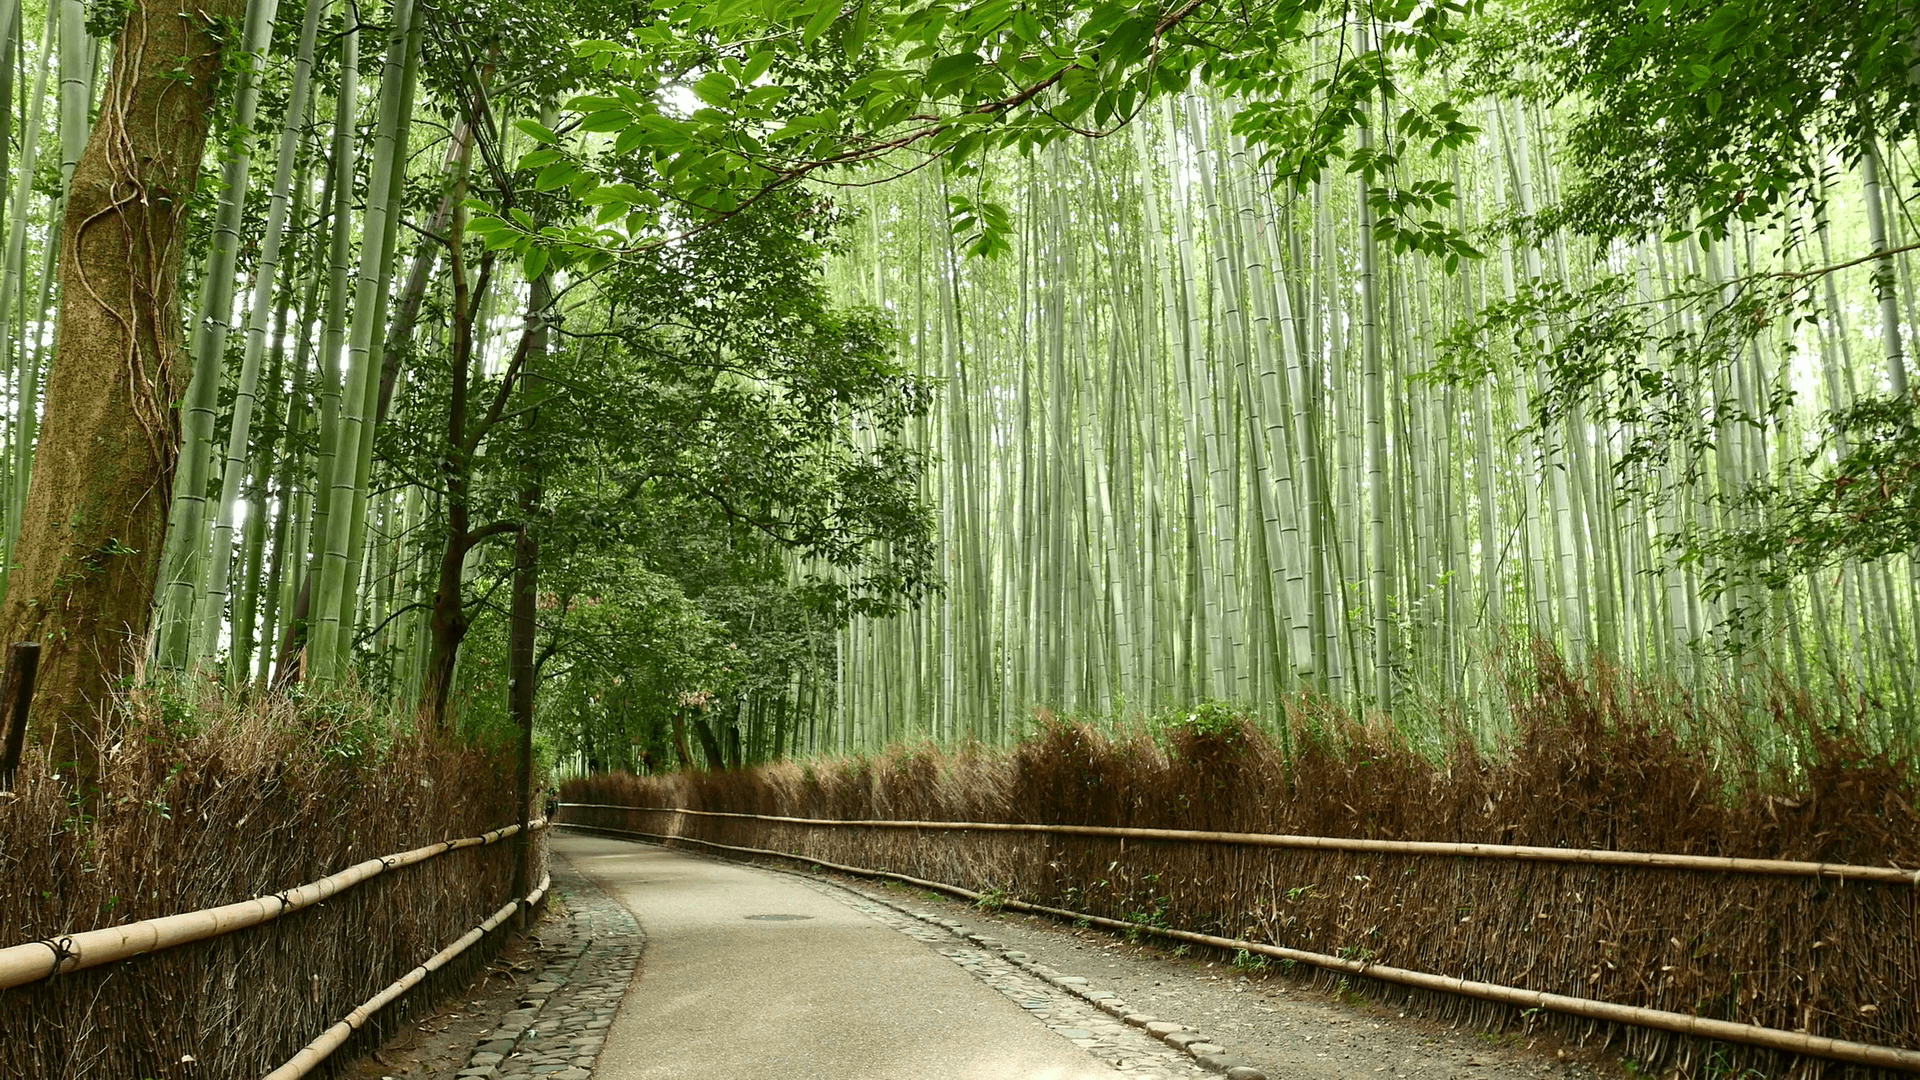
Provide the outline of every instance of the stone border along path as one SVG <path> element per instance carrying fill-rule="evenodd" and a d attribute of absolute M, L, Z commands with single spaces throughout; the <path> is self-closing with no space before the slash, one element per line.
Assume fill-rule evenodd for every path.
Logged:
<path fill-rule="evenodd" d="M 625 907 L 559 856 L 550 860 L 553 887 L 566 896 L 567 916 L 538 931 L 544 944 L 562 946 L 543 967 L 521 1001 L 522 1007 L 504 1015 L 455 1076 L 466 1080 L 588 1080 L 640 958 L 645 939 L 643 931 Z"/>

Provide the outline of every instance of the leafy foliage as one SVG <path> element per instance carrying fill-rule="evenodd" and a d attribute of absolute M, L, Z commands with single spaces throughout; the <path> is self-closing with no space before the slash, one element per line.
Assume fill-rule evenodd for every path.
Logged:
<path fill-rule="evenodd" d="M 1612 462 L 1623 494 L 1633 484 L 1655 499 L 1672 496 L 1676 484 L 1694 483 L 1727 425 L 1771 426 L 1781 418 L 1793 399 L 1781 385 L 1749 408 L 1732 389 L 1726 375 L 1782 310 L 1793 312 L 1805 298 L 1797 288 L 1748 283 L 1750 287 L 1719 286 L 1690 277 L 1668 296 L 1644 299 L 1627 275 L 1604 275 L 1583 288 L 1544 278 L 1518 284 L 1513 299 L 1492 302 L 1441 338 L 1436 376 L 1464 385 L 1496 373 L 1539 383 L 1532 400 L 1531 430 L 1545 443 L 1556 441 L 1555 430 L 1580 418 L 1598 424 L 1620 447 Z"/>
<path fill-rule="evenodd" d="M 611 266 L 593 280 L 598 297 L 553 327 L 559 344 L 538 375 L 539 422 L 501 430 L 488 441 L 474 492 L 476 514 L 515 519 L 524 469 L 543 476 L 542 508 L 533 525 L 542 553 L 538 659 L 549 693 L 542 714 L 560 749 L 623 763 L 633 737 L 659 754 L 683 697 L 728 709 L 825 664 L 832 633 L 854 614 L 885 615 L 936 587 L 929 515 L 916 487 L 925 460 L 899 437 L 929 406 L 931 389 L 894 359 L 892 330 L 875 313 L 842 310 L 829 303 L 820 280 L 821 257 L 842 217 L 834 206 L 785 192 L 681 242 Z M 507 671 L 500 644 L 512 554 L 496 545 L 468 586 L 482 643 L 464 677 L 470 717 L 497 711 Z M 399 467 L 429 476 L 444 379 L 427 379 L 389 447 Z"/>
<path fill-rule="evenodd" d="M 518 163 L 538 172 L 537 189 L 565 192 L 593 211 L 593 224 L 541 227 L 514 209 L 474 222 L 487 242 L 540 266 L 577 260 L 589 269 L 731 214 L 799 181 L 842 182 L 848 168 L 872 164 L 884 175 L 903 175 L 935 163 L 960 170 L 998 149 L 1029 151 L 1070 135 L 1098 137 L 1117 131 L 1156 97 L 1187 92 L 1196 83 L 1249 100 L 1234 129 L 1296 181 L 1307 182 L 1341 159 L 1366 177 L 1391 242 L 1402 250 L 1475 255 L 1450 226 L 1427 214 L 1451 200 L 1447 184 L 1395 182 L 1401 150 L 1352 151 L 1347 142 L 1373 102 L 1391 96 L 1400 65 L 1424 66 L 1458 39 L 1462 2 L 1371 5 L 1366 18 L 1385 29 L 1377 46 L 1350 53 L 1348 13 L 1322 0 L 1294 0 L 1250 12 L 1203 0 L 1166 4 L 1073 0 L 1031 6 L 1000 0 L 843 5 L 837 0 L 745 0 L 713 4 L 660 1 L 625 36 L 581 41 L 575 55 L 592 73 L 566 107 L 570 119 L 557 129 L 523 119 L 518 129 L 539 144 Z M 1407 103 L 1396 122 L 1401 136 L 1437 154 L 1456 148 L 1476 132 L 1444 101 L 1424 109 Z M 973 254 L 1005 251 L 1007 212 L 991 202 L 957 195 L 949 209 Z M 1328 35 L 1331 66 L 1316 65 L 1302 46 L 1313 33 Z"/>
<path fill-rule="evenodd" d="M 1581 174 L 1567 195 L 1564 218 L 1580 230 L 1604 236 L 1639 235 L 1663 227 L 1724 233 L 1729 221 L 1753 221 L 1820 198 L 1824 158 L 1833 151 L 1852 161 L 1871 138 L 1900 138 L 1914 133 L 1920 109 L 1911 73 L 1920 56 L 1911 5 L 1903 0 L 1858 0 L 1815 7 L 1783 0 L 1544 0 L 1528 9 L 1558 90 L 1585 107 L 1570 131 L 1568 157 Z"/>
<path fill-rule="evenodd" d="M 1710 541 L 1706 549 L 1725 560 L 1711 587 L 1721 590 L 1749 575 L 1774 588 L 1784 587 L 1792 578 L 1849 558 L 1868 560 L 1912 551 L 1920 546 L 1920 394 L 1865 397 L 1830 414 L 1824 440 L 1803 464 L 1816 470 L 1810 478 L 1796 484 L 1758 483 L 1741 494 L 1742 502 L 1756 511 L 1752 524 L 1736 527 Z"/>

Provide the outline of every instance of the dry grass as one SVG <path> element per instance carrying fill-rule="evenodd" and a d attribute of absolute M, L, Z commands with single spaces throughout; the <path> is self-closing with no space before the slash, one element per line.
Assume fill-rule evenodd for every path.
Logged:
<path fill-rule="evenodd" d="M 0 946 L 218 905 L 312 881 L 358 861 L 444 839 L 475 835 L 512 820 L 513 771 L 508 756 L 395 734 L 373 706 L 350 697 L 239 705 L 212 689 L 149 689 L 131 700 L 106 758 L 99 795 L 85 815 L 30 753 L 14 798 L 0 797 Z M 451 853 L 374 879 L 324 903 L 239 933 L 0 992 L 0 1075 L 59 1080 L 143 1080 L 147 1078 L 254 1078 L 277 1066 L 346 1012 L 492 912 L 511 890 L 515 846 L 509 842 Z M 491 955 L 497 936 L 437 975 L 435 985 L 451 985 Z"/>
<path fill-rule="evenodd" d="M 567 800 L 817 817 L 1043 822 L 1562 846 L 1920 866 L 1920 824 L 1911 762 L 1864 748 L 1804 700 L 1776 694 L 1773 731 L 1789 736 L 1790 754 L 1745 740 L 1734 703 L 1685 699 L 1602 668 L 1575 675 L 1548 655 L 1512 693 L 1513 740 L 1491 753 L 1463 738 L 1437 761 L 1381 726 L 1357 724 L 1319 701 L 1296 702 L 1279 741 L 1247 721 L 1206 714 L 1150 732 L 1115 733 L 1054 721 L 1008 752 L 919 750 L 718 774 L 592 777 L 566 786 Z M 1265 941 L 1413 969 L 1881 1044 L 1920 1046 L 1920 961 L 1913 887 L 1676 871 L 975 833 L 918 836 L 898 830 L 825 829 L 679 816 L 671 827 L 687 836 L 890 870 L 1089 913 Z M 1869 1071 L 1567 1018 L 1523 1017 L 1504 1007 L 1367 983 L 1342 988 L 1482 1028 L 1546 1024 L 1656 1071 L 1690 1075 L 1864 1075 Z M 668 818 L 574 809 L 570 821 L 658 831 Z"/>

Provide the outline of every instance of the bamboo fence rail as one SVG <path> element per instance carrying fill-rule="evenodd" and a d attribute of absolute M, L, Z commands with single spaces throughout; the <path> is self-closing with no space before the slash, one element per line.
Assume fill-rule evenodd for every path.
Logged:
<path fill-rule="evenodd" d="M 534 907 L 543 899 L 551 884 L 551 874 L 544 875 L 538 887 L 525 897 L 510 900 L 479 925 L 469 930 L 455 941 L 360 1005 L 297 1053 L 287 1062 L 267 1075 L 263 1080 L 295 1080 L 308 1074 L 359 1030 L 380 1010 L 480 940 L 518 910 Z"/>
<path fill-rule="evenodd" d="M 1844 1040 L 1791 1031 L 1434 974 L 1246 940 L 1198 933 L 1007 899 L 997 901 L 1007 908 L 1084 921 L 1105 928 L 1150 935 L 1222 949 L 1238 950 L 1420 989 L 1454 994 L 1525 1008 L 1538 1008 L 1589 1019 L 1614 1022 L 1882 1068 L 1920 1072 L 1920 1051 Z M 677 836 L 563 823 L 570 827 L 668 842 L 687 842 L 719 850 L 799 861 L 854 875 L 895 880 L 977 901 L 982 894 L 962 887 L 889 871 L 844 865 L 802 855 Z M 562 807 L 572 806 L 639 810 L 660 810 L 655 808 L 560 803 Z M 1027 831 L 1066 831 L 1078 827 L 1029 825 Z M 758 818 L 764 816 L 685 811 L 705 816 Z M 1108 833 L 1125 831 L 1174 832 L 1178 830 L 1103 830 Z M 1490 848 L 1497 845 L 1437 845 Z M 1752 870 L 1758 873 L 1781 873 L 1786 871 Z M 1736 860 L 1763 864 L 1771 860 Z M 777 821 L 810 820 L 772 817 Z M 875 822 L 848 822 L 840 824 L 879 824 Z M 917 823 L 942 827 L 948 823 Z"/>
<path fill-rule="evenodd" d="M 46 978 L 218 936 L 260 924 L 320 902 L 389 871 L 423 862 L 455 850 L 489 845 L 518 834 L 522 827 L 517 823 L 481 835 L 436 843 L 396 854 L 369 859 L 321 879 L 280 892 L 222 906 L 31 942 L 0 950 L 0 991 Z M 538 818 L 528 824 L 533 831 L 545 827 L 548 819 Z"/>
<path fill-rule="evenodd" d="M 606 809 L 754 820 L 807 826 L 910 829 L 1050 834 L 1314 850 L 1477 858 L 1788 876 L 1808 876 L 1920 886 L 1920 870 L 1817 862 L 1494 844 L 1387 840 L 1295 835 L 1079 825 L 871 819 L 822 819 L 610 804 L 560 802 L 561 808 Z"/>

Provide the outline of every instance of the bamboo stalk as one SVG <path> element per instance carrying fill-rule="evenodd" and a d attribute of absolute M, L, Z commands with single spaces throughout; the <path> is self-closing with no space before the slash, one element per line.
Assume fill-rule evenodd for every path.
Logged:
<path fill-rule="evenodd" d="M 248 310 L 241 372 L 229 420 L 229 436 L 220 472 L 222 486 L 216 507 L 201 642 L 215 643 L 230 587 L 232 543 L 259 385 L 261 365 L 267 349 L 269 324 L 290 208 L 297 221 L 296 166 L 310 89 L 311 71 L 319 24 L 332 5 L 324 0 L 315 0 L 303 17 L 285 119 L 279 139 L 269 209 Z M 250 5 L 249 25 L 248 63 L 262 66 L 278 3 L 271 0 Z M 234 163 L 229 165 L 227 183 L 239 189 L 233 197 L 244 203 L 248 163 L 242 140 Z M 251 127 L 258 81 L 250 70 L 242 86 L 243 112 L 238 122 Z M 225 329 L 208 328 L 209 346 L 225 351 Z M 251 627 L 241 627 L 237 607 L 233 636 L 238 654 L 241 638 L 250 638 Z M 233 272 L 229 257 L 225 273 Z"/>
<path fill-rule="evenodd" d="M 1808 876 L 1920 886 L 1920 872 L 1896 868 L 1800 861 L 1494 844 L 1395 840 L 1104 826 L 868 819 L 819 819 L 668 808 L 561 802 L 560 808 L 602 809 L 681 814 L 691 816 L 742 819 L 822 827 L 888 828 L 1050 834 L 1313 850 L 1482 858 L 1584 865 L 1608 865 L 1786 876 Z"/>

